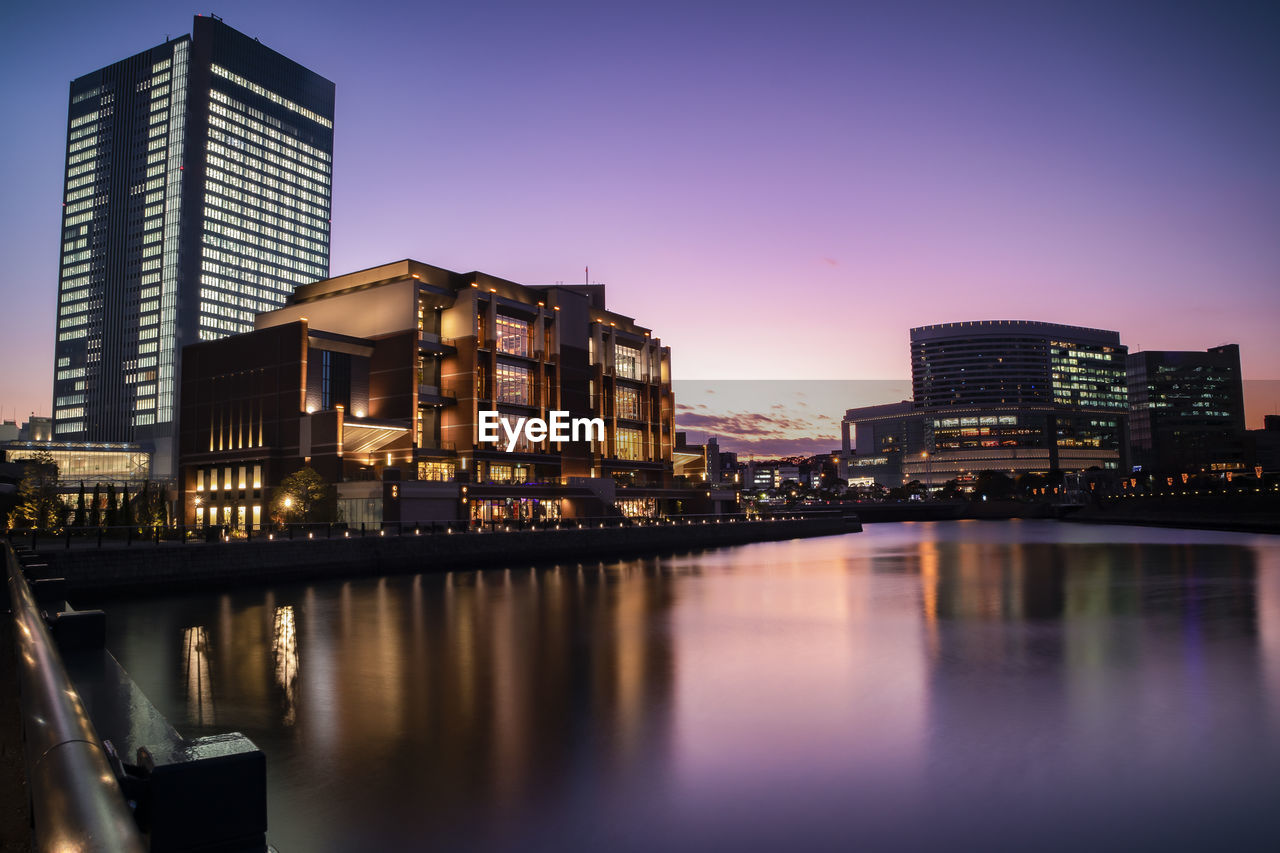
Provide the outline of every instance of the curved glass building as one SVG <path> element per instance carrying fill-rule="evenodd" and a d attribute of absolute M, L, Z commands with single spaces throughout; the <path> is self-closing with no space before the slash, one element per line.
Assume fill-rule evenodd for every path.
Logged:
<path fill-rule="evenodd" d="M 856 456 L 885 457 L 885 479 L 938 485 L 989 470 L 1012 474 L 1121 468 L 1125 456 L 1127 401 L 1126 354 L 1117 332 L 1076 326 L 1017 320 L 985 320 L 932 325 L 911 329 L 913 400 L 890 412 L 853 409 L 845 417 L 846 447 L 852 465 Z M 881 433 L 895 438 L 886 443 Z"/>

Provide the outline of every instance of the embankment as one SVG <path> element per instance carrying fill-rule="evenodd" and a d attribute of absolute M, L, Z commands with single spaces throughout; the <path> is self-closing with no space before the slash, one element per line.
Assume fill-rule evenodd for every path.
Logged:
<path fill-rule="evenodd" d="M 677 551 L 855 532 L 861 529 L 857 521 L 831 516 L 822 518 L 788 519 L 697 524 L 476 533 L 357 537 L 159 545 L 142 543 L 130 548 L 64 550 L 54 544 L 38 549 L 48 566 L 41 575 L 65 578 L 68 597 L 83 593 L 128 593 L 219 588 L 286 581 L 347 578 L 395 573 L 445 571 L 496 566 L 525 566 L 539 563 L 636 557 Z"/>

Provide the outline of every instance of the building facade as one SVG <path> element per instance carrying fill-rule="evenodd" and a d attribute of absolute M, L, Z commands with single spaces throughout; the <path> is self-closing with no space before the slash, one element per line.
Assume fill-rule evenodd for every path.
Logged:
<path fill-rule="evenodd" d="M 479 272 L 462 274 L 408 260 L 304 285 L 285 307 L 259 315 L 255 332 L 192 345 L 184 353 L 182 393 L 182 478 L 188 522 L 259 525 L 269 516 L 272 490 L 291 472 L 308 464 L 336 487 L 347 523 L 470 519 L 482 522 L 512 519 L 539 521 L 610 514 L 646 516 L 671 510 L 674 501 L 686 512 L 711 505 L 712 491 L 672 487 L 674 434 L 669 349 L 633 319 L 607 310 L 603 285 L 530 287 Z M 509 440 L 521 418 L 549 419 L 555 411 L 604 422 L 603 434 L 565 442 L 523 433 Z M 485 412 L 497 412 L 501 442 L 481 441 Z"/>
<path fill-rule="evenodd" d="M 848 410 L 844 419 L 842 477 L 891 487 L 915 480 L 933 487 L 989 469 L 1013 475 L 1098 468 L 1118 470 L 1125 465 L 1128 404 L 1125 371 L 1126 350 L 1115 331 L 1028 321 L 975 321 L 919 327 L 911 330 L 913 401 Z"/>
<path fill-rule="evenodd" d="M 1145 470 L 1159 474 L 1240 471 L 1249 468 L 1239 347 L 1233 344 L 1202 351 L 1145 351 L 1128 355 L 1127 362 L 1131 440 L 1134 462 Z"/>
<path fill-rule="evenodd" d="M 62 442 L 140 442 L 154 448 L 155 476 L 172 479 L 176 460 L 177 384 L 183 345 L 251 330 L 256 313 L 281 305 L 296 286 L 328 276 L 334 84 L 212 17 L 196 17 L 191 33 L 71 81 L 69 97 L 54 377 L 54 438 Z"/>

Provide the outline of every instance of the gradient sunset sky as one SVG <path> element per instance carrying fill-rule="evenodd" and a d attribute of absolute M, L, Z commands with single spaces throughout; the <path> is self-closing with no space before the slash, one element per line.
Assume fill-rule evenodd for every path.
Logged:
<path fill-rule="evenodd" d="M 1194 349 L 1239 342 L 1247 380 L 1280 380 L 1280 3 L 652 2 L 224 3 L 210 11 L 157 2 L 28 4 L 6 9 L 3 42 L 5 127 L 0 154 L 0 405 L 6 418 L 49 413 L 68 81 L 190 30 L 193 13 L 214 11 L 230 24 L 337 83 L 332 271 L 339 274 L 406 257 L 459 270 L 479 269 L 529 284 L 591 279 L 608 283 L 611 308 L 635 316 L 671 346 L 678 380 L 899 379 L 909 376 L 909 327 L 974 319 L 1031 319 L 1116 329 L 1130 349 Z M 1280 405 L 1270 391 L 1250 399 L 1251 426 Z"/>

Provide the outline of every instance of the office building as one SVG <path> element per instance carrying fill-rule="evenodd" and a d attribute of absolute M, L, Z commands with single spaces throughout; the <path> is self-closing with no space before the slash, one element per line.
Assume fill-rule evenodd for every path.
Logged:
<path fill-rule="evenodd" d="M 195 17 L 193 32 L 71 81 L 69 96 L 54 378 L 54 438 L 61 442 L 142 443 L 154 449 L 155 476 L 171 478 L 176 460 L 176 387 L 183 345 L 251 330 L 255 314 L 282 305 L 296 286 L 328 276 L 334 84 L 212 17 Z"/>
<path fill-rule="evenodd" d="M 669 349 L 633 319 L 606 309 L 604 285 L 530 287 L 480 272 L 460 274 L 409 259 L 302 286 L 285 307 L 259 315 L 255 332 L 189 346 L 184 353 L 182 392 L 182 478 L 188 522 L 254 527 L 268 520 L 272 491 L 286 475 L 308 464 L 336 488 L 344 519 L 348 524 L 418 521 L 549 521 L 605 515 L 651 516 L 676 510 L 690 512 L 733 506 L 733 496 L 707 488 L 676 488 L 673 479 L 673 410 Z M 494 411 L 509 426 L 522 417 L 547 419 L 553 410 L 604 421 L 604 436 L 563 443 L 521 435 L 513 447 L 480 441 L 481 412 Z"/>
<path fill-rule="evenodd" d="M 1204 351 L 1146 351 L 1130 354 L 1127 359 L 1131 443 L 1134 463 L 1149 473 L 1163 474 L 1241 471 L 1248 467 L 1239 347 L 1231 343 Z"/>
<path fill-rule="evenodd" d="M 1114 331 L 1027 321 L 975 321 L 919 327 L 910 331 L 912 363 L 913 401 L 848 410 L 844 419 L 841 473 L 847 480 L 893 486 L 916 480 L 932 487 L 990 469 L 1011 475 L 1099 469 L 1119 470 L 1126 457 L 1127 391 L 1125 377 L 1125 348 Z"/>

